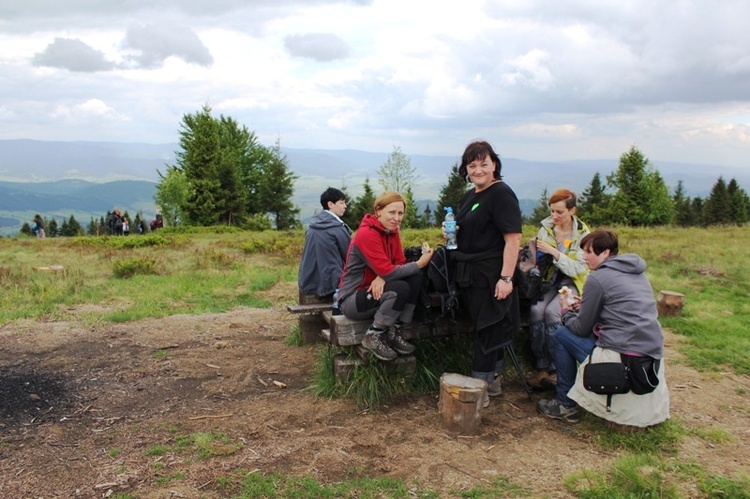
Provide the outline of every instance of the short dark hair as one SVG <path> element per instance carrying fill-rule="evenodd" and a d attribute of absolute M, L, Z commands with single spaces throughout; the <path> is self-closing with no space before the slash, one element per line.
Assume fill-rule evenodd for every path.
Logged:
<path fill-rule="evenodd" d="M 599 229 L 588 234 L 583 237 L 580 242 L 580 247 L 585 250 L 589 248 L 597 255 L 600 255 L 604 250 L 609 250 L 612 257 L 619 253 L 619 244 L 617 234 L 614 232 L 609 230 Z"/>
<path fill-rule="evenodd" d="M 468 173 L 467 168 L 469 164 L 476 160 L 484 160 L 488 155 L 496 166 L 494 173 L 494 179 L 501 180 L 501 171 L 502 165 L 499 157 L 488 142 L 484 141 L 476 141 L 469 144 L 466 148 L 463 154 L 461 164 L 459 168 L 459 175 L 468 181 L 467 176 Z"/>
<path fill-rule="evenodd" d="M 320 196 L 320 203 L 324 210 L 328 210 L 328 202 L 332 202 L 335 203 L 341 200 L 346 200 L 345 194 L 340 190 L 332 187 L 328 187 Z"/>

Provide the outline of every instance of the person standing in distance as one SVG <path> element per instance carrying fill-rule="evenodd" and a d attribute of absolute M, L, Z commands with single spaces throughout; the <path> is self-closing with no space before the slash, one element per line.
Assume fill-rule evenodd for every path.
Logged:
<path fill-rule="evenodd" d="M 307 294 L 317 295 L 321 300 L 333 299 L 333 295 L 337 287 L 343 268 L 351 238 L 351 228 L 340 219 L 344 214 L 347 206 L 345 194 L 341 190 L 330 187 L 320 195 L 320 203 L 323 210 L 312 217 L 306 235 L 298 275 L 298 283 L 300 295 Z"/>

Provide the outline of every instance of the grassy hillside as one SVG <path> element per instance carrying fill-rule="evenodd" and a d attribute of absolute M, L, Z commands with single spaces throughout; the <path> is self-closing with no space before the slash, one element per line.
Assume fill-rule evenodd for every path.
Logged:
<path fill-rule="evenodd" d="M 173 232 L 166 230 L 146 236 L 118 238 L 91 237 L 51 239 L 6 238 L 0 241 L 0 324 L 19 319 L 62 319 L 70 307 L 90 306 L 91 321 L 125 321 L 146 317 L 225 310 L 238 305 L 269 306 L 255 299 L 254 292 L 278 281 L 294 282 L 303 240 L 302 231 L 253 233 L 225 229 L 219 233 L 209 231 Z M 619 229 L 622 252 L 638 252 L 649 264 L 648 275 L 655 291 L 670 290 L 686 294 L 686 305 L 680 318 L 663 318 L 663 325 L 686 337 L 685 351 L 694 367 L 711 370 L 730 368 L 739 373 L 750 374 L 750 262 L 746 248 L 750 246 L 750 232 L 745 228 L 730 227 L 718 229 Z M 424 239 L 435 245 L 440 242 L 439 232 L 433 231 L 405 231 L 404 246 L 418 245 Z M 63 265 L 66 272 L 34 272 L 34 266 Z M 535 228 L 527 226 L 525 236 L 530 238 Z M 290 304 L 297 298 L 292 292 L 287 300 Z"/>

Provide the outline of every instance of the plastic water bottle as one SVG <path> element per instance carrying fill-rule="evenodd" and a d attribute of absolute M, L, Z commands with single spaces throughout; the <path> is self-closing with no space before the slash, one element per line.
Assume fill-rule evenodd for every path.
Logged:
<path fill-rule="evenodd" d="M 458 248 L 456 233 L 456 224 L 454 216 L 452 207 L 445 207 L 446 214 L 445 219 L 446 249 L 450 250 L 454 250 Z"/>
<path fill-rule="evenodd" d="M 336 288 L 333 297 L 332 311 L 332 315 L 342 315 L 342 313 L 340 309 L 339 297 L 338 296 L 339 290 L 340 289 Z"/>

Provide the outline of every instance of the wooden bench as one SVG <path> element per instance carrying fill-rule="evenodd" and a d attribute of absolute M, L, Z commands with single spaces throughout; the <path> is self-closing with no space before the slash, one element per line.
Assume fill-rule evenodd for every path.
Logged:
<path fill-rule="evenodd" d="M 353 359 L 345 354 L 339 354 L 334 357 L 334 369 L 336 377 L 342 381 L 346 381 L 356 365 L 369 362 L 370 356 L 361 344 L 367 330 L 372 325 L 372 320 L 354 320 L 341 315 L 332 315 L 332 303 L 306 303 L 287 306 L 287 310 L 291 313 L 300 315 L 300 329 L 305 343 L 311 343 L 321 339 L 339 348 L 353 348 L 358 358 Z M 404 326 L 402 332 L 405 339 L 411 341 L 463 333 L 471 331 L 472 325 L 467 315 L 459 315 L 455 320 L 449 317 L 439 317 L 430 321 L 415 322 Z M 389 367 L 408 375 L 416 371 L 416 360 L 413 355 L 399 357 L 388 363 Z M 531 397 L 531 389 L 527 382 L 519 363 L 512 344 L 505 346 L 506 356 L 511 362 L 519 377 L 528 396 Z M 438 293 L 430 296 L 432 307 L 440 307 L 442 298 Z"/>

